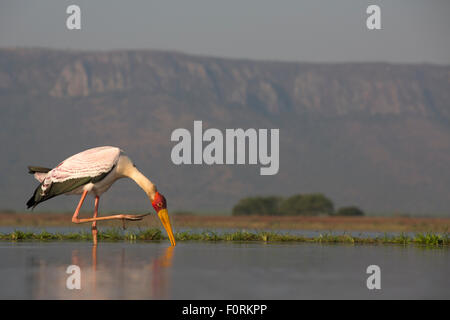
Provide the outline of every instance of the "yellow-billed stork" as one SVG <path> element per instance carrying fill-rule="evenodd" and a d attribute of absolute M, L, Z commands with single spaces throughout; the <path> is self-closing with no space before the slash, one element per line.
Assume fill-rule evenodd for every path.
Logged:
<path fill-rule="evenodd" d="M 104 146 L 86 150 L 68 158 L 52 169 L 32 166 L 28 167 L 30 173 L 34 174 L 35 178 L 40 182 L 33 195 L 27 202 L 27 208 L 34 207 L 38 204 L 49 199 L 62 194 L 81 194 L 81 198 L 72 218 L 72 222 L 77 223 L 92 222 L 92 232 L 94 243 L 97 243 L 97 230 L 96 225 L 97 221 L 116 219 L 136 221 L 147 215 L 133 215 L 121 214 L 102 217 L 98 217 L 98 208 L 100 196 L 109 189 L 114 182 L 121 178 L 131 178 L 145 191 L 167 232 L 172 246 L 176 245 L 167 209 L 167 203 L 165 197 L 157 191 L 156 186 L 138 170 L 128 156 L 118 147 Z M 80 219 L 78 215 L 87 194 L 95 196 L 94 218 Z"/>

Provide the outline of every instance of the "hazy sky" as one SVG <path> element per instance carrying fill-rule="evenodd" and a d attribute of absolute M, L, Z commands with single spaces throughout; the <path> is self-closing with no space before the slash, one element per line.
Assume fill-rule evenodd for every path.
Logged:
<path fill-rule="evenodd" d="M 306 0 L 155 0 L 86 0 L 44 0 L 36 1 L 14 0 L 0 0 L 0 47 L 25 46 L 84 49 L 133 49 L 137 48 L 175 50 L 192 53 L 227 57 L 261 59 L 304 61 L 370 61 L 450 63 L 450 0 L 444 0 Z M 82 30 L 69 32 L 66 27 L 66 7 L 71 4 L 78 4 L 81 8 Z M 381 8 L 382 30 L 369 31 L 366 27 L 366 9 L 369 4 L 378 4 Z"/>

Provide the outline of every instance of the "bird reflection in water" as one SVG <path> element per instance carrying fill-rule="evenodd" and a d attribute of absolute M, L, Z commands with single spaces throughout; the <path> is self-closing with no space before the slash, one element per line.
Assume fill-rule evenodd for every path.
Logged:
<path fill-rule="evenodd" d="M 125 248 L 120 248 L 120 253 L 112 252 L 105 261 L 102 261 L 102 250 L 96 245 L 92 245 L 92 262 L 90 266 L 83 262 L 78 249 L 72 250 L 72 264 L 79 265 L 81 269 L 81 282 L 82 286 L 81 290 L 65 290 L 63 298 L 101 299 L 170 299 L 170 270 L 173 260 L 175 247 L 172 246 L 165 248 L 162 254 L 155 258 L 145 261 L 127 258 Z"/>

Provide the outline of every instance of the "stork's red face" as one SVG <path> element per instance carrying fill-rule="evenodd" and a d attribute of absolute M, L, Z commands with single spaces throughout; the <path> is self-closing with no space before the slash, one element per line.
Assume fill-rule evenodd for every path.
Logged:
<path fill-rule="evenodd" d="M 162 209 L 167 209 L 167 203 L 165 197 L 158 192 L 156 192 L 154 199 L 152 202 L 152 205 L 155 210 L 157 213 Z"/>
<path fill-rule="evenodd" d="M 152 202 L 152 205 L 156 211 L 163 225 L 166 230 L 170 241 L 173 247 L 176 245 L 170 221 L 168 214 L 166 200 L 164 196 L 157 192 L 156 193 Z"/>

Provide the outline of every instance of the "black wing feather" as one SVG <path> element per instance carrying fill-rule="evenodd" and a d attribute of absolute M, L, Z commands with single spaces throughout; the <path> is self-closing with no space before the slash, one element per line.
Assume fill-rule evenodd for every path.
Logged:
<path fill-rule="evenodd" d="M 40 203 L 50 199 L 54 197 L 74 190 L 79 187 L 91 182 L 96 183 L 104 179 L 115 167 L 114 165 L 109 171 L 99 175 L 95 177 L 86 177 L 71 179 L 61 182 L 52 183 L 49 189 L 43 194 L 41 193 L 42 189 L 41 190 L 42 183 L 36 188 L 32 197 L 28 200 L 26 204 L 28 209 L 36 207 Z"/>

